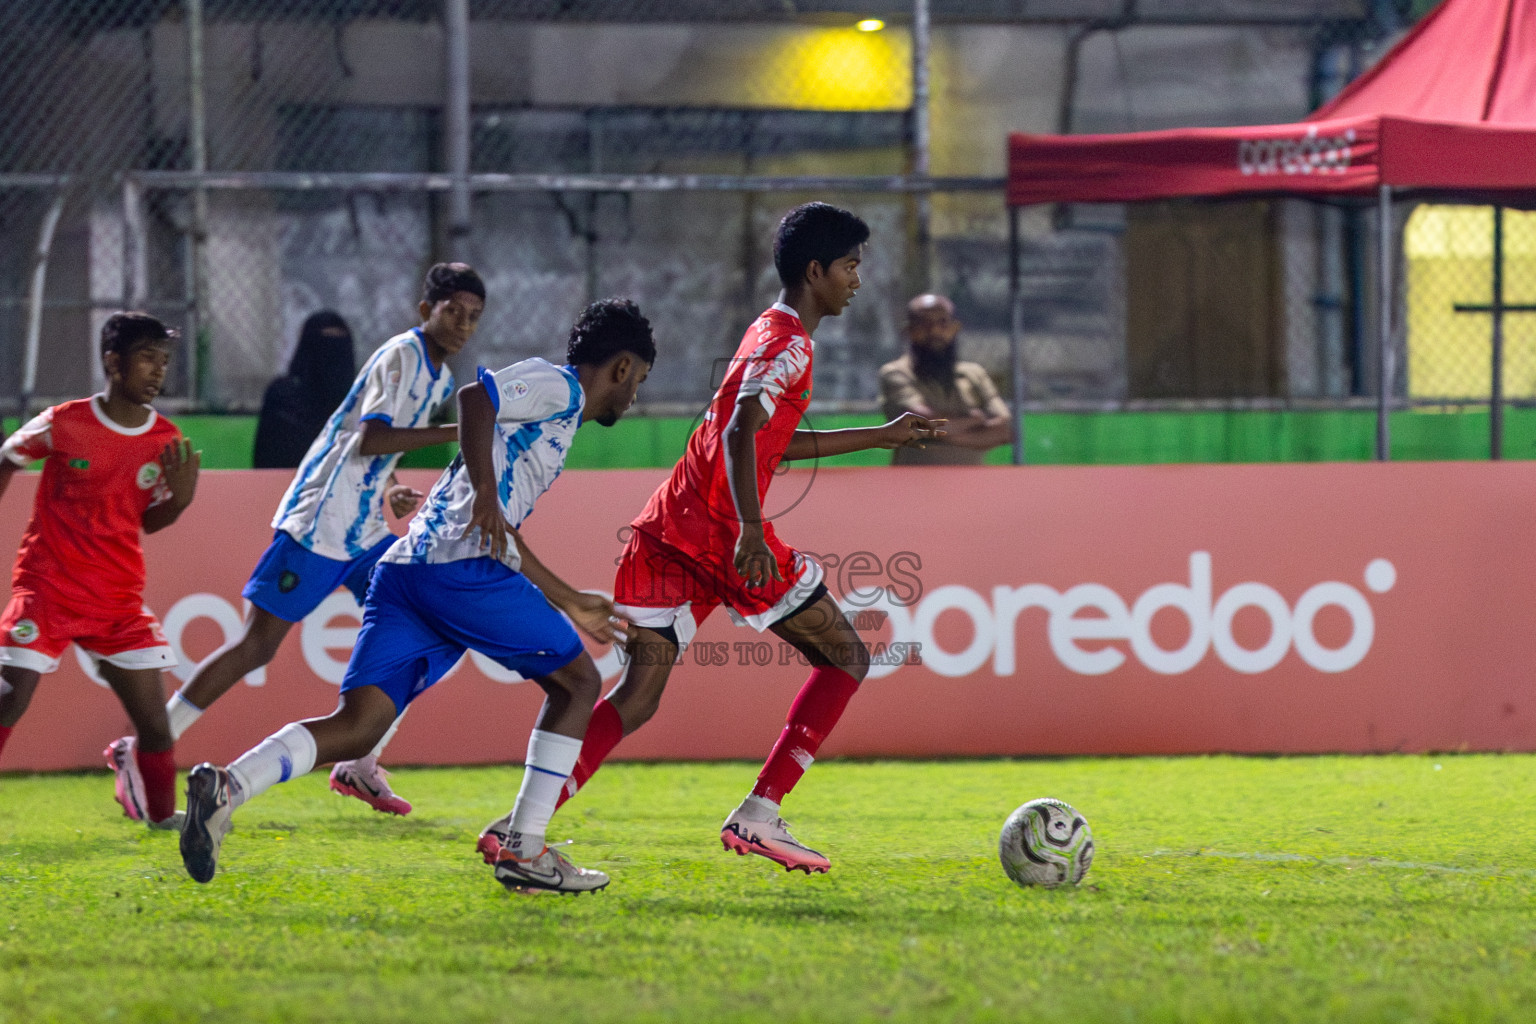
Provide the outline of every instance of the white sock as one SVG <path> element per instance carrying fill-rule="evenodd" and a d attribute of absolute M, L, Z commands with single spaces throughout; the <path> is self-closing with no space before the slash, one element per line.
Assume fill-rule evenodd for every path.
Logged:
<path fill-rule="evenodd" d="M 173 740 L 179 739 L 186 730 L 204 714 L 204 709 L 199 708 L 186 698 L 180 690 L 171 696 L 166 705 L 166 711 Z"/>
<path fill-rule="evenodd" d="M 762 822 L 770 822 L 780 816 L 781 805 L 777 803 L 755 795 L 749 794 L 738 807 L 736 814 L 747 821 Z"/>
<path fill-rule="evenodd" d="M 396 733 L 405 714 L 403 710 L 391 724 L 385 733 L 374 747 L 368 756 L 376 761 L 382 754 L 384 750 Z"/>
<path fill-rule="evenodd" d="M 582 740 L 536 729 L 530 735 L 524 776 L 512 813 L 511 832 L 520 833 L 513 845 L 514 854 L 521 857 L 536 856 L 544 847 L 547 828 L 566 780 L 574 768 L 582 746 Z"/>
<path fill-rule="evenodd" d="M 277 783 L 304 776 L 314 768 L 318 750 L 313 735 L 302 724 L 292 722 L 232 762 L 228 768 L 233 784 L 231 796 L 232 805 L 238 807 Z"/>

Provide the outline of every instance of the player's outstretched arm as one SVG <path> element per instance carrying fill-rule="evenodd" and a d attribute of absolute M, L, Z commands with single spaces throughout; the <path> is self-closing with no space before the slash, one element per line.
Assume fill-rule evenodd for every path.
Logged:
<path fill-rule="evenodd" d="M 543 564 L 534 554 L 519 531 L 514 528 L 510 532 L 520 554 L 522 573 L 540 589 L 551 604 L 566 614 L 578 628 L 601 643 L 624 642 L 628 638 L 622 630 L 623 620 L 616 616 L 613 603 L 602 595 L 576 590 Z"/>
<path fill-rule="evenodd" d="M 796 430 L 786 450 L 785 459 L 792 461 L 839 455 L 868 449 L 892 449 L 900 447 L 924 447 L 924 442 L 945 435 L 948 420 L 922 417 L 910 412 L 906 412 L 882 426 L 823 431 Z"/>
<path fill-rule="evenodd" d="M 368 420 L 364 424 L 362 438 L 358 450 L 360 455 L 367 457 L 405 452 L 456 440 L 459 436 L 459 429 L 455 423 L 435 427 L 415 428 L 396 427 L 379 420 Z"/>
<path fill-rule="evenodd" d="M 169 496 L 147 509 L 140 518 L 145 533 L 154 533 L 174 523 L 193 500 L 200 467 L 201 452 L 192 450 L 191 441 L 181 438 L 166 445 L 161 454 L 162 478 Z"/>
<path fill-rule="evenodd" d="M 20 467 L 17 466 L 8 459 L 0 458 L 0 497 L 2 497 L 8 487 L 10 481 Z"/>
<path fill-rule="evenodd" d="M 937 413 L 925 403 L 912 375 L 896 370 L 882 373 L 880 383 L 882 402 L 889 416 L 896 409 L 908 411 L 925 418 L 937 418 Z"/>

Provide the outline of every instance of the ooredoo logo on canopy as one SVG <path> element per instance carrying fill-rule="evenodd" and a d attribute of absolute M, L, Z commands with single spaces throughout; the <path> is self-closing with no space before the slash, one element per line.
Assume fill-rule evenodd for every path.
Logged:
<path fill-rule="evenodd" d="M 1351 165 L 1356 134 L 1352 127 L 1335 136 L 1319 136 L 1316 126 L 1308 128 L 1301 137 L 1277 137 L 1241 140 L 1238 145 L 1237 164 L 1243 175 L 1275 175 L 1344 174 Z"/>
<path fill-rule="evenodd" d="M 1258 581 L 1239 582 L 1216 596 L 1212 586 L 1212 555 L 1198 550 L 1188 557 L 1187 582 L 1158 582 L 1130 601 L 1103 583 L 1083 582 L 1062 591 L 1041 583 L 994 586 L 988 596 L 958 583 L 937 587 L 909 607 L 882 593 L 869 607 L 887 612 L 892 633 L 891 645 L 904 644 L 921 652 L 921 664 L 946 678 L 970 675 L 991 661 L 994 676 L 1012 676 L 1018 667 L 1017 648 L 1021 614 L 1031 608 L 1045 611 L 1048 647 L 1058 661 L 1073 673 L 1094 676 L 1115 672 L 1131 657 L 1156 674 L 1177 675 L 1190 671 L 1212 654 L 1234 672 L 1257 675 L 1275 668 L 1291 651 L 1318 673 L 1341 673 L 1358 666 L 1369 654 L 1376 635 L 1376 613 L 1366 592 L 1380 596 L 1392 590 L 1398 577 L 1394 563 L 1379 557 L 1361 568 L 1364 589 L 1344 580 L 1325 580 L 1308 587 L 1292 604 L 1274 587 Z M 934 638 L 938 617 L 953 610 L 969 618 L 973 631 L 970 643 L 960 650 L 948 650 Z M 1177 647 L 1162 647 L 1154 636 L 1152 619 L 1166 609 L 1187 622 L 1187 638 Z M 1234 620 L 1243 609 L 1254 609 L 1268 621 L 1262 644 L 1245 646 L 1234 632 Z M 1331 645 L 1319 638 L 1315 625 L 1320 612 L 1331 607 L 1340 610 L 1350 623 L 1344 642 Z M 902 666 L 898 663 L 872 665 L 869 677 L 887 676 Z"/>

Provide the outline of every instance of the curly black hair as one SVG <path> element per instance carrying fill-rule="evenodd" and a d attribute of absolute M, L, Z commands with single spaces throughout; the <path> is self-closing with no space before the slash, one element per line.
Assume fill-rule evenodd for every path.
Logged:
<path fill-rule="evenodd" d="M 630 352 L 649 365 L 655 362 L 656 348 L 650 324 L 633 301 L 622 298 L 610 298 L 589 304 L 578 317 L 570 331 L 567 348 L 567 361 L 574 365 L 599 365 L 621 352 Z"/>
<path fill-rule="evenodd" d="M 783 217 L 776 231 L 773 247 L 774 263 L 784 287 L 800 285 L 811 262 L 819 262 L 824 269 L 868 240 L 870 233 L 868 225 L 852 212 L 821 202 L 811 202 L 794 208 Z"/>

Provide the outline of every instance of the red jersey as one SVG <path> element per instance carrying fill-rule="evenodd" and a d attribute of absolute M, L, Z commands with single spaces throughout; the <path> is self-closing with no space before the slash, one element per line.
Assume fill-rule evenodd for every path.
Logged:
<path fill-rule="evenodd" d="M 683 457 L 634 522 L 633 527 L 687 554 L 729 556 L 740 533 L 739 517 L 726 470 L 724 433 L 741 395 L 756 395 L 771 418 L 755 437 L 758 499 L 762 504 L 773 476 L 812 396 L 813 343 L 795 311 L 777 301 L 749 327 L 699 427 L 692 434 Z M 772 523 L 764 523 L 765 535 L 772 537 Z"/>
<path fill-rule="evenodd" d="M 30 519 L 19 549 L 13 573 L 13 588 L 52 593 L 71 607 L 93 609 L 139 608 L 146 573 L 139 535 L 145 510 L 170 498 L 159 458 L 166 445 L 183 437 L 175 425 L 151 410 L 146 424 L 130 429 L 110 421 L 95 397 L 68 402 L 45 410 L 5 441 L 0 454 L 21 467 L 46 458 Z"/>

